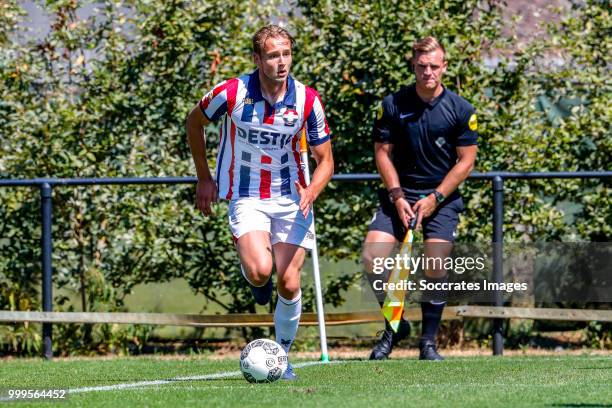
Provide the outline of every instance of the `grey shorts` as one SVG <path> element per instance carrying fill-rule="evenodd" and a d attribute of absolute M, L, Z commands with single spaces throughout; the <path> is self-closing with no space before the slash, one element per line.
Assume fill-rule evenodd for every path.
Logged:
<path fill-rule="evenodd" d="M 424 239 L 436 238 L 445 240 L 450 242 L 454 242 L 456 237 L 456 230 L 459 220 L 459 215 L 464 209 L 463 201 L 459 193 L 455 191 L 440 204 L 432 215 L 422 221 L 422 226 L 424 235 Z M 403 224 L 398 215 L 394 204 L 389 200 L 387 192 L 384 189 L 379 192 L 379 200 L 380 204 L 368 228 L 368 231 L 379 231 L 386 232 L 392 235 L 400 242 L 403 240 L 406 233 L 406 229 Z M 432 193 L 434 189 L 426 189 L 424 190 L 403 188 L 406 199 L 412 205 L 422 197 L 426 196 Z"/>

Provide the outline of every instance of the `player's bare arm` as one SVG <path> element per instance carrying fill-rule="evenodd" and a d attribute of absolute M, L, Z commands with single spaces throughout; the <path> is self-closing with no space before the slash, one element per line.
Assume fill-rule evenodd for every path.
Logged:
<path fill-rule="evenodd" d="M 375 160 L 378 171 L 388 192 L 394 189 L 401 189 L 398 174 L 392 162 L 393 144 L 389 143 L 383 143 L 375 142 Z M 408 202 L 403 198 L 397 198 L 394 202 L 400 218 L 407 228 L 410 219 L 414 217 L 414 213 Z"/>
<path fill-rule="evenodd" d="M 457 154 L 457 161 L 436 189 L 438 192 L 447 197 L 456 190 L 458 186 L 466 180 L 474 168 L 477 152 L 477 145 L 459 146 L 456 148 Z M 416 202 L 413 209 L 418 212 L 417 227 L 420 225 L 422 219 L 431 215 L 435 210 L 438 204 L 433 193 Z"/>
<path fill-rule="evenodd" d="M 217 201 L 217 186 L 209 170 L 206 152 L 206 147 L 204 127 L 210 123 L 197 104 L 191 111 L 187 117 L 186 122 L 186 131 L 192 156 L 195 166 L 198 180 L 196 188 L 196 205 L 204 215 L 211 215 L 212 211 L 211 204 Z"/>
<path fill-rule="evenodd" d="M 300 195 L 300 208 L 304 216 L 306 217 L 313 203 L 330 180 L 334 172 L 334 163 L 331 144 L 331 140 L 316 146 L 311 146 L 311 151 L 317 165 L 312 177 L 310 185 L 306 188 L 304 188 L 296 182 L 296 186 L 297 190 Z"/>

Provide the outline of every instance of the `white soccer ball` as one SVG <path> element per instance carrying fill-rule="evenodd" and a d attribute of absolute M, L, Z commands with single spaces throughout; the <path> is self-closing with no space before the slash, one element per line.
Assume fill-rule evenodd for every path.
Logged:
<path fill-rule="evenodd" d="M 240 368 L 246 380 L 252 383 L 258 383 L 273 382 L 279 379 L 286 372 L 288 361 L 287 355 L 282 347 L 274 341 L 267 339 L 259 339 L 251 342 L 243 349 L 240 358 Z"/>

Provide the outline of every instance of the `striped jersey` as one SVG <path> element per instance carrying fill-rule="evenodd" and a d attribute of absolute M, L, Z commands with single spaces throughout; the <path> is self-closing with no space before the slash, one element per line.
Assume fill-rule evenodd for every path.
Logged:
<path fill-rule="evenodd" d="M 300 162 L 299 141 L 302 129 L 306 129 L 307 142 L 311 146 L 322 144 L 331 138 L 320 97 L 315 90 L 288 76 L 287 90 L 283 99 L 272 106 L 263 98 L 260 87 L 258 69 L 252 73 L 228 80 L 216 86 L 202 98 L 199 104 L 201 110 L 210 121 L 215 122 L 222 118 L 219 149 L 217 154 L 216 175 L 220 197 L 230 200 L 245 197 L 257 197 L 262 199 L 297 194 L 294 183 L 296 180 L 305 187 L 303 168 Z"/>

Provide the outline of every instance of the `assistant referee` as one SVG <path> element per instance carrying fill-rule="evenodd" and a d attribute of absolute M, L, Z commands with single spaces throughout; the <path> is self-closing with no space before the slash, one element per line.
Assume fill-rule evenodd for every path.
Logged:
<path fill-rule="evenodd" d="M 447 66 L 445 49 L 435 37 L 426 37 L 413 44 L 411 61 L 417 82 L 384 98 L 377 114 L 372 134 L 374 140 L 376 165 L 386 188 L 380 195 L 380 204 L 369 227 L 363 253 L 366 271 L 371 271 L 372 259 L 389 256 L 392 245 L 403 240 L 409 220 L 417 215 L 417 228 L 423 227 L 426 257 L 448 257 L 452 249 L 460 214 L 465 208 L 457 188 L 468 176 L 474 167 L 477 151 L 477 121 L 474 107 L 463 98 L 443 86 L 441 80 Z M 436 349 L 435 339 L 445 303 L 444 293 L 437 293 L 422 301 L 422 333 L 420 341 L 420 360 L 442 360 Z M 388 323 L 382 337 L 371 352 L 370 359 L 386 359 L 397 342 L 409 334 L 410 324 L 402 319 L 397 333 L 393 332 Z M 426 278 L 434 283 L 448 280 L 446 270 L 429 269 L 425 271 Z M 384 300 L 384 293 L 374 291 L 381 305 Z"/>

